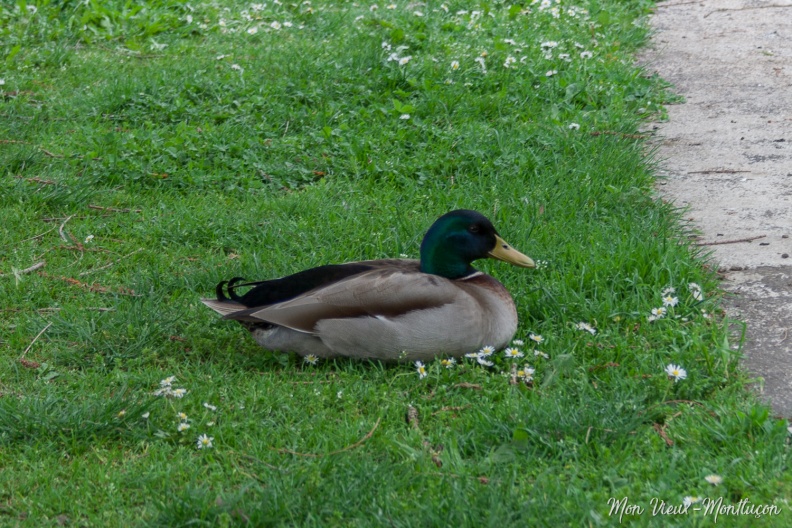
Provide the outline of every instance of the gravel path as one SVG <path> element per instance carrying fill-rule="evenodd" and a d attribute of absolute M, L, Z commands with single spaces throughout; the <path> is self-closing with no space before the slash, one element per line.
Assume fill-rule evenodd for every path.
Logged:
<path fill-rule="evenodd" d="M 727 313 L 746 322 L 745 366 L 760 379 L 756 386 L 778 415 L 792 418 L 792 0 L 717 0 L 697 1 L 673 0 L 659 3 L 651 22 L 655 32 L 651 45 L 641 59 L 645 66 L 673 84 L 677 93 L 685 98 L 685 104 L 668 106 L 669 122 L 655 123 L 658 153 L 666 179 L 657 186 L 660 193 L 667 199 L 689 209 L 685 216 L 701 234 L 701 242 L 712 243 L 713 258 L 723 275 L 723 288 L 728 292 Z M 749 243 L 733 241 L 754 238 Z"/>

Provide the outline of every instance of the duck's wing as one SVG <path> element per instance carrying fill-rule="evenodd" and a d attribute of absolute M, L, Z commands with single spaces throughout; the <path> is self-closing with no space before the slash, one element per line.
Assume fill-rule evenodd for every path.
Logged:
<path fill-rule="evenodd" d="M 393 319 L 411 312 L 430 309 L 453 303 L 463 294 L 453 282 L 440 277 L 419 272 L 417 266 L 376 266 L 372 269 L 313 289 L 291 299 L 265 306 L 246 308 L 240 305 L 226 308 L 225 319 L 265 322 L 308 333 L 313 333 L 321 320 L 366 317 Z"/>

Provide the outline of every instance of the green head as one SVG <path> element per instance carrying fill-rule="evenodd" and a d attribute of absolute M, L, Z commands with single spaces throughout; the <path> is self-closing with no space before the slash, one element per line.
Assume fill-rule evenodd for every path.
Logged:
<path fill-rule="evenodd" d="M 427 232 L 422 242 L 420 252 L 420 268 L 422 272 L 441 276 L 451 279 L 456 279 L 472 274 L 476 270 L 470 265 L 473 261 L 483 258 L 493 258 L 507 262 L 520 267 L 535 267 L 534 262 L 528 257 L 514 249 L 501 238 L 490 221 L 480 213 L 470 210 L 455 210 L 444 215 L 437 219 Z"/>

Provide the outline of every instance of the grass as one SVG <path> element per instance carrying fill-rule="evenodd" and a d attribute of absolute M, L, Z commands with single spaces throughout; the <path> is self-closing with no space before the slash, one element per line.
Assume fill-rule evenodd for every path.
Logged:
<path fill-rule="evenodd" d="M 652 498 L 678 506 L 686 495 L 777 506 L 778 515 L 718 517 L 728 526 L 783 526 L 791 520 L 788 424 L 755 400 L 738 365 L 740 350 L 721 309 L 717 282 L 676 211 L 653 195 L 654 160 L 637 128 L 672 99 L 665 84 L 633 65 L 633 52 L 646 41 L 651 2 L 607 0 L 558 4 L 485 2 L 359 5 L 350 2 L 268 3 L 111 0 L 107 2 L 19 2 L 0 9 L 0 115 L 0 297 L 0 344 L 0 523 L 8 525 L 283 526 L 567 526 L 616 524 L 608 499 L 625 497 L 647 511 L 623 517 L 636 525 L 710 526 L 714 515 L 652 516 Z M 262 351 L 239 326 L 220 321 L 197 301 L 228 277 L 272 278 L 329 262 L 416 255 L 422 235 L 437 215 L 462 206 L 486 213 L 513 246 L 542 263 L 538 270 L 521 270 L 491 261 L 478 264 L 509 287 L 517 303 L 523 349 L 536 372 L 533 385 L 509 385 L 510 360 L 500 357 L 489 371 L 467 360 L 452 370 L 431 362 L 424 380 L 411 367 L 333 360 L 309 367 L 294 356 Z M 663 319 L 649 321 L 669 285 L 681 301 Z M 167 375 L 188 392 L 182 399 L 153 396 Z M 674 383 L 663 371 L 670 362 L 685 367 L 688 378 Z M 213 448 L 196 449 L 199 433 L 213 437 Z M 703 301 L 687 288 L 691 281 L 703 287 Z M 577 329 L 579 321 L 596 326 L 596 335 Z M 723 483 L 713 487 L 703 478 L 721 474 Z M 531 332 L 545 338 L 540 347 L 528 339 Z M 190 429 L 177 431 L 184 412 Z M 404 420 L 411 406 L 418 419 Z"/>

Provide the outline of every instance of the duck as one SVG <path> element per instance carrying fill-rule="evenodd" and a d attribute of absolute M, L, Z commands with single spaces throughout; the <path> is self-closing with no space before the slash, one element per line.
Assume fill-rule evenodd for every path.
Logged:
<path fill-rule="evenodd" d="M 489 345 L 499 350 L 509 344 L 517 330 L 518 318 L 515 303 L 509 292 L 498 280 L 472 267 L 471 263 L 482 258 L 492 258 L 523 268 L 535 268 L 534 261 L 505 242 L 487 217 L 473 210 L 459 209 L 440 216 L 427 231 L 420 246 L 420 259 L 384 259 L 322 265 L 281 278 L 250 282 L 238 276 L 216 285 L 214 298 L 201 299 L 203 303 L 226 319 L 237 321 L 247 328 L 256 342 L 266 349 L 277 352 L 293 352 L 306 359 L 346 357 L 391 362 L 429 361 L 438 357 L 460 357 Z M 241 288 L 251 288 L 243 294 Z"/>

